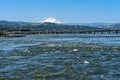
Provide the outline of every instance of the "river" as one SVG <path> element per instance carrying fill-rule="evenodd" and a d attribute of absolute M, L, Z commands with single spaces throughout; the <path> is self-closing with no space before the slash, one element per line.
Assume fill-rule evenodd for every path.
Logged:
<path fill-rule="evenodd" d="M 7 37 L 1 37 L 0 40 L 0 80 L 119 80 L 120 78 L 120 34 L 41 34 L 37 35 L 27 35 L 24 37 L 11 37 L 13 38 Z"/>

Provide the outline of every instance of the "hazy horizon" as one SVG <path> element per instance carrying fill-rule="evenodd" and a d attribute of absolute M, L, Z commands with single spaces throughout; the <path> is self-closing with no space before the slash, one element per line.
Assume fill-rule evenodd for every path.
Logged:
<path fill-rule="evenodd" d="M 120 22 L 62 22 L 62 24 L 115 24 L 120 23 Z M 1 21 L 16 22 L 22 22 L 35 23 L 40 23 L 40 21 L 20 21 L 16 20 L 18 21 L 13 20 L 15 21 L 7 20 L 0 20 Z"/>

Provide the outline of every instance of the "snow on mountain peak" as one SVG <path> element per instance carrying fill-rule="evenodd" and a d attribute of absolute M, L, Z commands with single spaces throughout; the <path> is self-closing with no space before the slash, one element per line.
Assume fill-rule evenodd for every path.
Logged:
<path fill-rule="evenodd" d="M 48 18 L 42 21 L 42 23 L 46 22 L 51 23 L 62 23 L 55 18 L 51 17 L 49 18 Z"/>

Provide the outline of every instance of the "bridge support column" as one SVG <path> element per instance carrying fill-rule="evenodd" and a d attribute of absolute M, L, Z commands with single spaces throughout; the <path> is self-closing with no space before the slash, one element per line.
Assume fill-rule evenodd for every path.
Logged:
<path fill-rule="evenodd" d="M 117 33 L 119 32 L 115 31 L 116 34 L 119 34 Z"/>

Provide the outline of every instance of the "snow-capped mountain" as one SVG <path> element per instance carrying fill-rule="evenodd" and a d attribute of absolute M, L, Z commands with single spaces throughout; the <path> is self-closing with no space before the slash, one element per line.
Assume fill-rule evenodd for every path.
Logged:
<path fill-rule="evenodd" d="M 50 23 L 56 23 L 60 24 L 61 22 L 56 19 L 57 18 L 51 17 L 46 19 L 40 22 L 43 23 L 47 23 L 45 22 Z"/>

